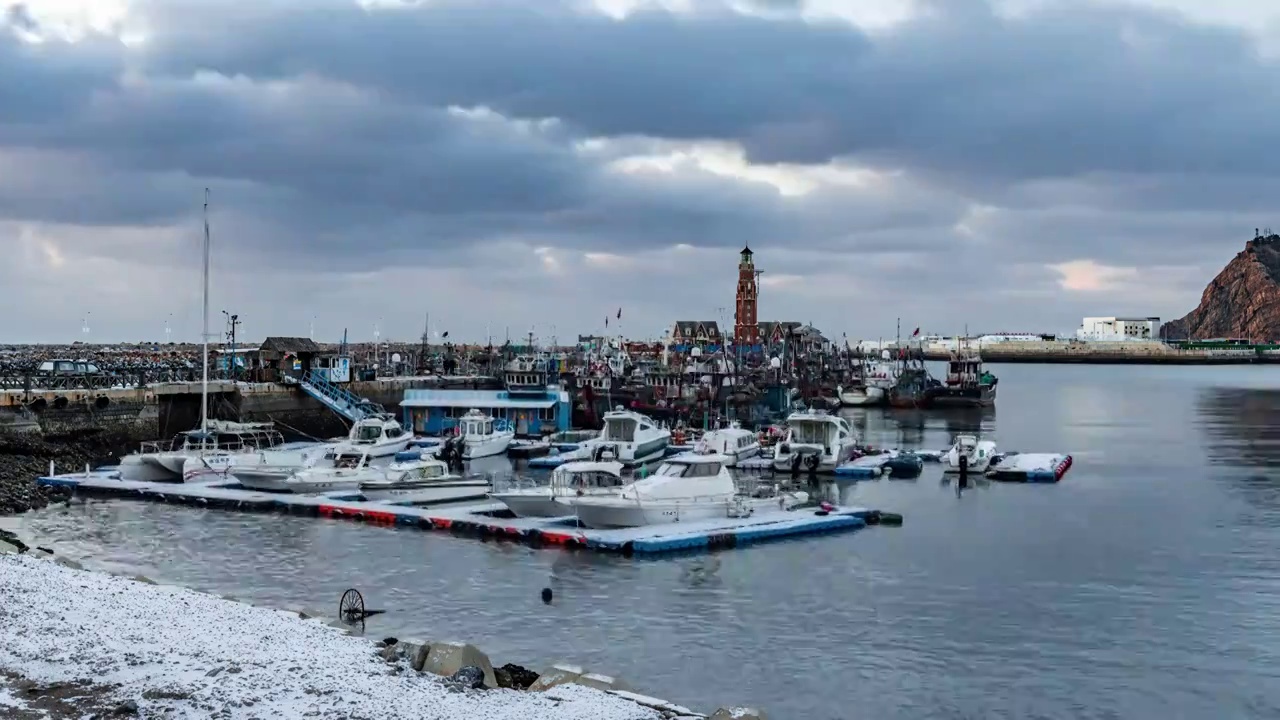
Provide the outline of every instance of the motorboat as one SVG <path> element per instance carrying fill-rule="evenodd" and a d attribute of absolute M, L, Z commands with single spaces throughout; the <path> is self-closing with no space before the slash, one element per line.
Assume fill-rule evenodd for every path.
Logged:
<path fill-rule="evenodd" d="M 988 440 L 980 440 L 974 435 L 957 435 L 952 446 L 942 456 L 943 472 L 949 474 L 959 473 L 961 456 L 967 459 L 967 470 L 976 473 L 982 473 L 989 469 L 993 460 L 997 453 L 996 442 Z"/>
<path fill-rule="evenodd" d="M 354 423 L 350 431 L 346 442 L 352 445 L 367 449 L 370 456 L 374 459 L 389 458 L 406 449 L 413 438 L 412 433 L 403 427 L 390 413 L 378 413 L 361 419 Z"/>
<path fill-rule="evenodd" d="M 139 481 L 180 482 L 206 479 L 209 474 L 216 474 L 216 466 L 222 462 L 219 458 L 230 456 L 251 455 L 284 444 L 284 438 L 271 423 L 246 423 L 216 420 L 205 420 L 203 428 L 178 433 L 171 441 L 142 442 L 138 452 L 121 457 L 119 468 L 121 479 Z"/>
<path fill-rule="evenodd" d="M 343 448 L 355 448 L 359 451 L 367 450 L 374 464 L 386 463 L 398 453 L 408 448 L 415 439 L 390 414 L 378 414 L 365 417 L 353 424 L 345 440 L 323 443 L 312 443 L 254 453 L 231 454 L 218 457 L 207 457 L 197 461 L 212 473 L 230 477 L 249 489 L 279 490 L 281 482 L 297 470 L 317 466 L 330 467 L 334 451 Z"/>
<path fill-rule="evenodd" d="M 928 405 L 932 407 L 962 407 L 966 408 L 989 407 L 995 404 L 998 385 L 998 379 L 991 373 L 984 369 L 983 362 L 978 352 L 966 347 L 952 353 L 948 363 L 948 371 L 944 382 L 930 389 L 926 397 Z"/>
<path fill-rule="evenodd" d="M 860 380 L 849 386 L 837 386 L 837 396 L 842 406 L 851 407 L 858 407 L 879 405 L 884 401 L 885 395 L 884 389 L 868 384 L 864 381 Z"/>
<path fill-rule="evenodd" d="M 504 504 L 518 517 L 560 517 L 573 515 L 572 501 L 580 497 L 610 496 L 617 495 L 626 482 L 621 476 L 625 466 L 618 461 L 588 461 L 569 461 L 553 470 L 549 485 L 526 487 L 513 487 L 500 492 L 490 492 L 489 497 Z"/>
<path fill-rule="evenodd" d="M 734 422 L 727 426 L 704 434 L 698 443 L 698 450 L 704 452 L 711 452 L 723 455 L 728 459 L 726 463 L 728 467 L 736 467 L 739 461 L 758 455 L 761 451 L 761 446 L 756 433 L 742 428 L 739 423 Z"/>
<path fill-rule="evenodd" d="M 469 460 L 504 454 L 507 450 L 515 436 L 514 431 L 506 421 L 496 419 L 476 409 L 472 409 L 458 419 L 458 436 L 462 441 L 462 459 Z"/>
<path fill-rule="evenodd" d="M 592 528 L 633 527 L 734 517 L 747 517 L 758 511 L 789 509 L 808 500 L 807 492 L 781 493 L 775 485 L 758 486 L 754 492 L 741 493 L 726 464 L 728 459 L 725 455 L 690 452 L 668 458 L 651 474 L 627 484 L 617 494 L 576 496 L 571 502 L 579 523 Z"/>
<path fill-rule="evenodd" d="M 367 449 L 350 447 L 335 450 L 333 454 L 332 465 L 320 464 L 295 471 L 281 482 L 280 490 L 300 494 L 311 494 L 338 491 L 359 491 L 361 483 L 385 477 L 382 469 L 371 464 L 372 457 Z"/>
<path fill-rule="evenodd" d="M 787 418 L 787 432 L 777 445 L 774 461 L 775 471 L 789 471 L 797 468 L 821 472 L 830 472 L 857 454 L 857 437 L 855 431 L 846 419 L 821 410 L 794 412 Z"/>
<path fill-rule="evenodd" d="M 664 456 L 672 435 L 671 430 L 659 426 L 648 416 L 619 407 L 604 414 L 604 426 L 599 436 L 583 442 L 581 448 L 586 458 L 597 460 L 614 459 L 630 467 L 660 459 Z"/>
<path fill-rule="evenodd" d="M 428 452 L 423 452 L 416 459 L 398 460 L 383 470 L 383 477 L 364 481 L 359 484 L 360 493 L 369 501 L 396 503 L 427 504 L 484 498 L 491 488 L 490 481 L 481 477 L 466 478 L 450 473 L 448 464 L 438 459 Z"/>

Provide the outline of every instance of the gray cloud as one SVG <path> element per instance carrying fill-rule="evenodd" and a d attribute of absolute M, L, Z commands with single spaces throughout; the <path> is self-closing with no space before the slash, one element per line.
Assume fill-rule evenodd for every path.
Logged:
<path fill-rule="evenodd" d="M 1086 259 L 1121 267 L 1200 267 L 1205 281 L 1265 219 L 1275 194 L 1276 68 L 1231 30 L 1194 25 L 1150 11 L 1064 3 L 1014 18 L 993 14 L 982 1 L 936 2 L 924 16 L 872 35 L 844 22 L 806 22 L 790 11 L 755 18 L 705 3 L 693 19 L 646 9 L 618 22 L 561 2 L 434 2 L 414 8 L 367 10 L 345 1 L 242 3 L 153 1 L 138 5 L 130 22 L 147 28 L 148 42 L 131 47 L 109 37 L 30 44 L 0 27 L 0 242 L 23 242 L 28 263 L 61 273 L 54 256 L 93 257 L 105 272 L 188 272 L 198 234 L 201 190 L 212 188 L 221 287 L 296 327 L 318 309 L 346 325 L 367 314 L 394 313 L 409 333 L 427 303 L 450 307 L 460 325 L 543 321 L 552 313 L 591 327 L 600 306 L 627 305 L 647 330 L 669 319 L 731 304 L 734 250 L 750 242 L 772 275 L 808 278 L 770 288 L 770 313 L 852 330 L 885 326 L 890 311 L 939 330 L 968 323 L 1067 330 L 1080 312 L 1180 313 L 1195 302 L 1197 287 L 1144 308 L 1138 292 L 1118 286 L 1086 296 L 1063 294 L 1050 264 Z M 821 184 L 804 196 L 782 197 L 774 186 L 686 165 L 676 172 L 621 173 L 610 164 L 621 157 L 670 151 L 668 141 L 737 141 L 755 162 L 816 165 L 832 159 L 880 171 L 863 185 Z M 610 271 L 586 261 L 586 252 L 634 259 Z M 40 19 L 10 8 L 8 25 L 30 30 Z M 119 315 L 121 329 L 153 310 L 140 305 Z M 701 249 L 691 261 L 668 249 L 681 244 Z M 23 298 L 19 282 L 8 281 L 3 299 Z M 769 2 L 766 10 L 794 11 L 801 4 Z M 368 289 L 398 287 L 393 300 Z M 306 299 L 281 308 L 280 295 Z"/>

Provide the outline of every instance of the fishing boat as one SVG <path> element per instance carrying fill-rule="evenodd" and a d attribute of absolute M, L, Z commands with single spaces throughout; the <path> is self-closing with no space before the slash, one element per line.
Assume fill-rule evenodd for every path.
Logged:
<path fill-rule="evenodd" d="M 648 416 L 624 409 L 620 406 L 604 415 L 604 427 L 599 436 L 582 443 L 581 448 L 585 458 L 596 459 L 614 459 L 630 467 L 663 458 L 673 435 L 670 430 L 659 426 Z"/>
<path fill-rule="evenodd" d="M 363 418 L 352 425 L 346 443 L 365 449 L 373 460 L 389 458 L 406 449 L 413 438 L 412 433 L 406 429 L 390 413 L 380 413 Z"/>
<path fill-rule="evenodd" d="M 821 410 L 794 412 L 788 417 L 786 434 L 778 444 L 774 458 L 774 469 L 780 471 L 800 469 L 822 472 L 831 472 L 838 466 L 856 455 L 857 436 L 855 431 L 846 419 Z"/>
<path fill-rule="evenodd" d="M 570 504 L 575 498 L 588 496 L 617 495 L 626 483 L 622 478 L 623 464 L 616 461 L 569 461 L 553 470 L 549 485 L 510 488 L 500 492 L 490 492 L 489 497 L 504 504 L 518 517 L 560 517 L 572 515 L 573 509 Z"/>
<path fill-rule="evenodd" d="M 344 441 L 311 444 L 289 449 L 277 449 L 254 453 L 243 453 L 206 458 L 201 462 L 211 472 L 232 478 L 248 489 L 279 489 L 282 482 L 297 470 L 318 466 L 329 466 L 335 450 L 342 448 L 355 448 L 368 453 L 375 464 L 384 464 L 398 453 L 406 449 L 415 438 L 390 414 L 379 414 L 366 417 L 354 423 Z"/>
<path fill-rule="evenodd" d="M 472 409 L 458 419 L 458 432 L 463 442 L 463 459 L 470 460 L 504 454 L 516 434 L 505 421 L 498 420 L 476 409 Z"/>
<path fill-rule="evenodd" d="M 807 493 L 780 493 L 774 485 L 763 486 L 751 493 L 741 492 L 726 465 L 727 457 L 717 454 L 702 454 L 690 452 L 668 458 L 650 475 L 627 484 L 615 495 L 582 496 L 572 500 L 574 513 L 581 524 L 593 528 L 611 528 L 634 527 L 732 517 L 747 517 L 759 511 L 789 509 L 808 500 Z"/>
<path fill-rule="evenodd" d="M 728 467 L 736 467 L 738 462 L 758 455 L 761 451 L 761 446 L 757 435 L 753 432 L 742 428 L 739 423 L 734 422 L 727 426 L 704 434 L 698 444 L 700 451 L 715 453 L 723 455 L 727 458 L 726 463 Z"/>
<path fill-rule="evenodd" d="M 360 493 L 369 501 L 411 504 L 425 504 L 467 500 L 483 498 L 492 489 L 489 481 L 481 477 L 466 478 L 450 472 L 447 464 L 428 453 L 405 453 L 417 456 L 394 462 L 383 470 L 383 477 L 364 481 L 359 484 Z"/>
<path fill-rule="evenodd" d="M 995 404 L 998 380 L 994 375 L 984 370 L 982 360 L 978 352 L 965 347 L 951 354 L 946 377 L 941 384 L 929 389 L 927 393 L 927 404 L 933 407 L 989 407 Z"/>
<path fill-rule="evenodd" d="M 966 459 L 967 469 L 975 473 L 982 473 L 989 469 L 996 454 L 996 443 L 988 440 L 980 440 L 974 435 L 957 435 L 949 451 L 942 455 L 943 472 L 947 474 L 959 473 L 961 457 Z"/>

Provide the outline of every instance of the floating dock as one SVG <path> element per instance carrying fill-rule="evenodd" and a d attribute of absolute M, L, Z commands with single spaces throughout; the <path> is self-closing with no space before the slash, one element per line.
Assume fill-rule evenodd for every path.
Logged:
<path fill-rule="evenodd" d="M 445 531 L 486 539 L 503 539 L 537 546 L 550 545 L 632 556 L 731 548 L 775 539 L 859 529 L 872 524 L 901 524 L 901 516 L 862 508 L 828 506 L 760 513 L 744 518 L 725 518 L 623 529 L 600 530 L 578 527 L 575 518 L 514 518 L 502 503 L 489 502 L 422 507 L 358 501 L 349 492 L 320 495 L 278 494 L 246 490 L 234 483 L 161 483 L 120 480 L 112 470 L 101 470 L 82 473 L 38 477 L 40 485 L 66 487 L 83 494 L 139 499 L 226 510 L 253 512 L 274 512 L 350 520 L 383 525 Z"/>
<path fill-rule="evenodd" d="M 984 474 L 988 479 L 1004 482 L 1045 483 L 1058 483 L 1069 470 L 1073 463 L 1072 456 L 1065 454 L 1041 453 L 1010 453 L 999 458 Z"/>

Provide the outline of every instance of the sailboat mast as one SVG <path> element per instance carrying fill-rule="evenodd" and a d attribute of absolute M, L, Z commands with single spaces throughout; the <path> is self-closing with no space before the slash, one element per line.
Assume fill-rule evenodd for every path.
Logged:
<path fill-rule="evenodd" d="M 201 403 L 201 433 L 208 433 L 208 385 L 209 351 L 208 343 L 209 335 L 209 284 L 210 262 L 210 233 L 208 216 L 209 191 L 206 187 L 203 210 L 204 232 L 202 274 L 203 285 L 202 296 L 202 380 Z"/>

